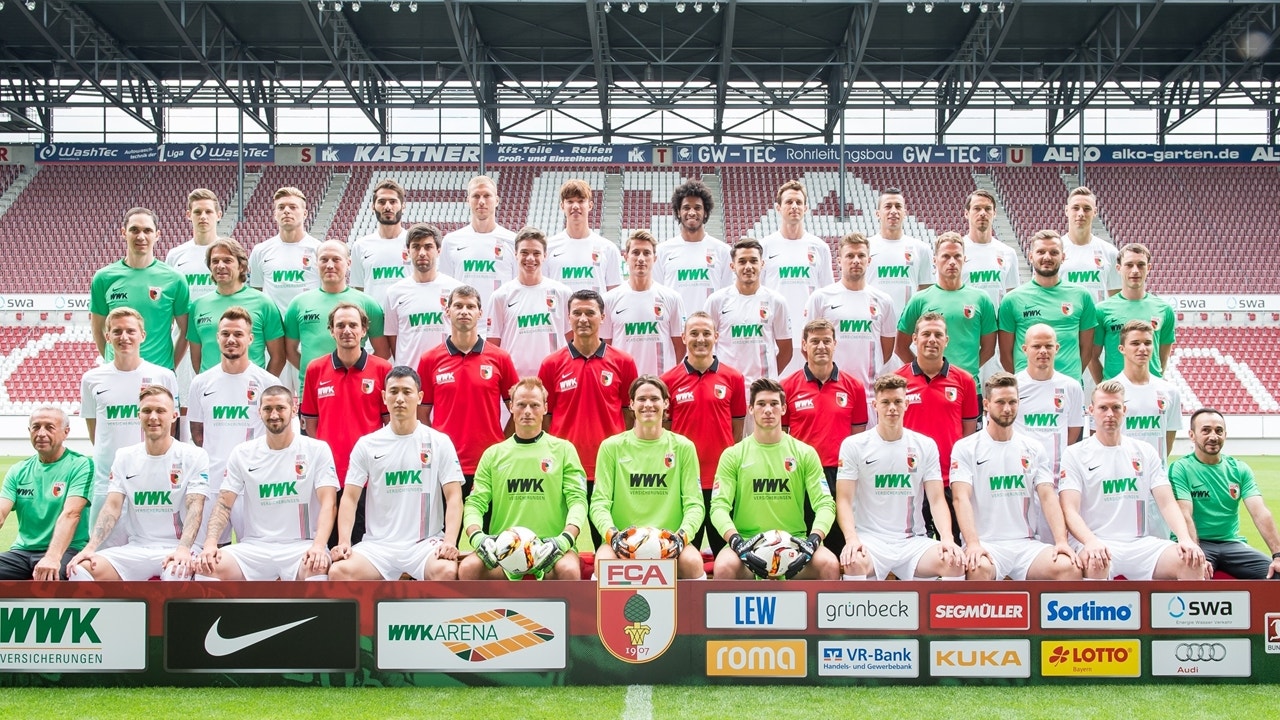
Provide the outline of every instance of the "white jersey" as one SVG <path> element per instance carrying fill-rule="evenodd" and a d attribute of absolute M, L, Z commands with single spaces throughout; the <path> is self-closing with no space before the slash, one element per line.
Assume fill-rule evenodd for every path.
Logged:
<path fill-rule="evenodd" d="M 706 299 L 715 291 L 733 284 L 735 280 L 731 265 L 731 247 L 721 240 L 708 236 L 697 242 L 688 242 L 678 235 L 657 245 L 654 275 L 656 280 L 680 294 L 686 313 L 704 310 Z"/>
<path fill-rule="evenodd" d="M 305 291 L 319 287 L 320 281 L 316 255 L 321 242 L 308 234 L 296 243 L 286 243 L 277 235 L 255 246 L 250 254 L 250 285 L 263 291 L 277 306 L 282 314 L 286 312 L 292 300 Z"/>
<path fill-rule="evenodd" d="M 895 339 L 898 320 L 898 310 L 889 296 L 881 290 L 869 286 L 862 290 L 849 290 L 840 281 L 814 291 L 807 301 L 804 314 L 806 321 L 822 318 L 829 320 L 835 327 L 837 340 L 834 352 L 834 361 L 842 372 L 848 372 L 861 382 L 869 398 L 873 396 L 873 382 L 886 363 L 881 344 L 883 338 Z"/>
<path fill-rule="evenodd" d="M 1069 237 L 1062 237 L 1064 256 L 1058 276 L 1064 281 L 1085 287 L 1092 295 L 1095 305 L 1110 296 L 1109 291 L 1120 290 L 1123 285 L 1116 265 L 1118 252 L 1114 245 L 1095 236 L 1091 236 L 1091 240 L 1087 245 L 1081 246 L 1074 244 Z"/>
<path fill-rule="evenodd" d="M 905 309 L 908 300 L 918 291 L 919 286 L 933 283 L 932 252 L 928 245 L 913 237 L 905 236 L 897 240 L 888 240 L 877 234 L 869 239 L 870 251 L 870 263 L 867 270 L 867 280 L 868 284 L 888 294 L 892 299 L 896 308 Z"/>
<path fill-rule="evenodd" d="M 412 434 L 396 435 L 388 425 L 360 438 L 351 453 L 345 485 L 362 487 L 365 506 L 366 531 L 364 537 L 366 541 L 410 543 L 444 535 L 444 513 L 443 486 L 449 483 L 462 483 L 464 479 L 453 443 L 445 434 L 420 424 Z"/>
<path fill-rule="evenodd" d="M 1122 436 L 1120 445 L 1112 447 L 1102 445 L 1094 435 L 1068 448 L 1064 456 L 1059 483 L 1059 492 L 1073 490 L 1081 493 L 1080 514 L 1086 526 L 1101 540 L 1131 540 L 1149 535 L 1147 506 L 1153 505 L 1151 491 L 1154 487 L 1170 485 L 1164 466 L 1154 449 L 1146 443 Z"/>
<path fill-rule="evenodd" d="M 1016 431 L 1008 442 L 995 441 L 986 430 L 959 439 L 951 451 L 950 483 L 968 483 L 971 487 L 976 529 L 981 541 L 1017 540 L 1034 538 L 1036 529 L 1032 509 L 1037 485 L 1055 483 L 1048 457 L 1036 439 Z"/>
<path fill-rule="evenodd" d="M 547 239 L 547 254 L 542 270 L 543 275 L 567 286 L 573 291 L 581 289 L 594 289 L 602 295 L 611 287 L 621 285 L 622 258 L 618 246 L 593 231 L 587 238 L 579 239 L 570 238 L 565 230 Z"/>
<path fill-rule="evenodd" d="M 789 240 L 776 231 L 761 241 L 764 253 L 761 280 L 763 286 L 780 294 L 785 300 L 795 348 L 792 362 L 787 370 L 798 369 L 804 364 L 799 348 L 805 320 L 804 315 L 805 304 L 813 292 L 834 282 L 831 252 L 829 246 L 822 238 L 807 232 L 799 240 Z"/>
<path fill-rule="evenodd" d="M 977 243 L 966 237 L 964 243 L 966 257 L 963 270 L 966 284 L 987 292 L 997 309 L 1005 294 L 1019 285 L 1020 281 L 1019 258 L 1014 248 L 994 238 L 988 243 Z"/>
<path fill-rule="evenodd" d="M 571 290 L 563 284 L 545 278 L 537 285 L 529 286 L 521 284 L 518 279 L 505 283 L 494 292 L 488 315 L 489 337 L 500 341 L 500 346 L 510 354 L 520 377 L 533 377 L 537 375 L 542 360 L 556 350 L 567 345 L 565 334 L 568 328 L 568 307 Z"/>
<path fill-rule="evenodd" d="M 924 482 L 942 482 L 938 450 L 935 441 L 924 435 L 904 428 L 901 439 L 891 442 L 884 440 L 878 431 L 872 430 L 848 437 L 841 443 L 836 483 L 842 480 L 856 480 L 854 505 L 855 525 L 859 533 L 867 532 L 884 538 L 907 538 L 926 534 L 922 509 L 925 498 Z"/>
<path fill-rule="evenodd" d="M 1085 421 L 1082 386 L 1078 381 L 1056 371 L 1050 379 L 1043 381 L 1034 380 L 1025 370 L 1016 375 L 1019 397 L 1018 415 L 1015 424 L 1017 430 L 1038 440 L 1049 458 L 1053 478 L 1057 477 L 1061 467 L 1061 460 L 1069 439 L 1069 427 L 1083 427 Z"/>
<path fill-rule="evenodd" d="M 683 358 L 676 358 L 672 338 L 682 336 L 685 316 L 680 295 L 670 288 L 653 282 L 648 290 L 635 291 L 627 283 L 609 291 L 605 296 L 604 318 L 600 330 L 600 337 L 611 340 L 611 345 L 633 356 L 639 374 L 660 375 L 676 365 Z"/>
<path fill-rule="evenodd" d="M 412 267 L 408 259 L 406 245 L 407 230 L 402 229 L 396 238 L 384 238 L 375 233 L 357 239 L 351 246 L 350 285 L 363 291 L 381 305 L 385 300 L 388 289 L 411 275 Z"/>
<path fill-rule="evenodd" d="M 448 275 L 437 273 L 435 280 L 425 283 L 416 282 L 412 277 L 399 281 L 388 289 L 382 305 L 384 312 L 384 335 L 395 336 L 395 353 L 393 365 L 404 365 L 415 368 L 423 353 L 441 343 L 450 335 L 451 326 L 444 314 L 450 294 L 460 283 Z"/>
<path fill-rule="evenodd" d="M 480 295 L 482 309 L 488 310 L 490 301 L 497 288 L 516 277 L 517 265 L 514 247 L 515 233 L 499 224 L 490 233 L 478 233 L 468 224 L 444 236 L 439 261 L 439 270 L 464 284 L 476 288 Z"/>
<path fill-rule="evenodd" d="M 265 435 L 235 446 L 230 456 L 221 490 L 237 493 L 244 501 L 244 541 L 283 543 L 315 539 L 316 525 L 321 505 L 317 493 L 317 488 L 328 487 L 338 489 L 339 485 L 332 453 L 328 443 L 298 434 L 289 447 L 279 450 L 269 449 Z"/>
<path fill-rule="evenodd" d="M 144 442 L 119 449 L 111 468 L 108 493 L 120 493 L 125 497 L 121 517 L 130 544 L 174 547 L 182 536 L 185 498 L 189 495 L 209 496 L 209 458 L 204 450 L 193 445 L 175 440 L 165 454 L 157 456 L 148 454 Z"/>
<path fill-rule="evenodd" d="M 251 363 L 244 372 L 237 374 L 226 373 L 219 364 L 195 377 L 185 403 L 189 422 L 202 424 L 204 449 L 208 452 L 210 460 L 210 474 L 215 488 L 219 487 L 224 476 L 227 460 L 232 450 L 241 443 L 263 435 L 265 431 L 258 409 L 261 391 L 280 383 L 280 379 L 260 367 Z"/>
<path fill-rule="evenodd" d="M 776 357 L 778 340 L 792 338 L 791 322 L 786 300 L 778 293 L 761 285 L 753 295 L 742 295 L 734 284 L 715 292 L 707 299 L 706 310 L 712 317 L 720 337 L 715 351 L 720 361 L 740 371 L 748 384 L 761 377 L 779 378 Z"/>
<path fill-rule="evenodd" d="M 1163 462 L 1167 463 L 1170 449 L 1166 444 L 1167 432 L 1183 430 L 1183 421 L 1181 411 L 1180 393 L 1173 384 L 1152 374 L 1146 384 L 1134 384 L 1122 373 L 1113 379 L 1125 387 L 1125 427 L 1124 434 L 1128 437 L 1148 443 L 1155 449 Z"/>
<path fill-rule="evenodd" d="M 208 245 L 198 245 L 191 239 L 169 250 L 165 258 L 165 263 L 184 276 L 189 289 L 189 297 L 191 302 L 214 291 L 216 287 L 206 261 Z"/>
<path fill-rule="evenodd" d="M 172 371 L 142 360 L 139 367 L 132 371 L 124 372 L 117 369 L 112 362 L 90 369 L 82 378 L 80 416 L 87 420 L 95 420 L 95 439 L 93 453 L 95 472 L 95 488 L 97 492 L 105 492 L 113 461 L 119 449 L 143 441 L 143 433 L 138 414 L 139 394 L 142 388 L 151 385 L 162 385 L 175 395 L 175 405 L 179 403 L 177 378 Z"/>

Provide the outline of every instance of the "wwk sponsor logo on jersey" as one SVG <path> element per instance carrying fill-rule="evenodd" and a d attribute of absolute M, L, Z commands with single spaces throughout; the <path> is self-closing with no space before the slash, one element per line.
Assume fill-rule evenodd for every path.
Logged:
<path fill-rule="evenodd" d="M 359 606 L 355 600 L 304 600 L 291 598 L 264 600 L 171 600 L 165 604 L 165 669 L 170 672 L 247 672 L 252 673 L 349 672 L 359 667 Z"/>
<path fill-rule="evenodd" d="M 566 664 L 567 605 L 564 601 L 543 600 L 469 599 L 461 600 L 388 601 L 378 603 L 376 609 L 376 656 L 378 669 L 414 672 L 468 672 L 561 670 Z"/>
<path fill-rule="evenodd" d="M 1151 627 L 1156 628 L 1203 628 L 1248 630 L 1251 624 L 1250 615 L 1250 594 L 1245 591 L 1229 592 L 1151 593 Z"/>
<path fill-rule="evenodd" d="M 1077 676 L 1100 677 L 1139 677 L 1141 673 L 1141 645 L 1138 639 L 1104 640 L 1087 640 L 1041 641 L 1041 675 L 1045 677 L 1064 677 Z"/>
<path fill-rule="evenodd" d="M 146 603 L 139 601 L 107 600 L 91 601 L 67 600 L 6 600 L 0 603 L 0 670 L 11 672 L 63 673 L 70 672 L 137 671 L 146 670 Z"/>
<path fill-rule="evenodd" d="M 1153 640 L 1151 648 L 1152 660 L 1152 674 L 1156 676 L 1170 676 L 1197 675 L 1213 677 L 1249 677 L 1251 673 L 1252 648 L 1250 639 L 1245 638 L 1207 639 Z"/>
<path fill-rule="evenodd" d="M 1042 593 L 1040 597 L 1040 625 L 1042 629 L 1096 629 L 1141 630 L 1140 597 L 1139 592 L 1105 592 L 1101 593 Z"/>
<path fill-rule="evenodd" d="M 706 594 L 706 627 L 720 629 L 752 629 L 761 628 L 785 630 L 804 630 L 808 629 L 807 593 L 800 591 L 765 593 L 737 593 L 715 592 Z"/>
<path fill-rule="evenodd" d="M 802 678 L 807 676 L 807 641 L 803 639 L 786 639 L 782 640 L 715 640 L 707 641 L 706 649 L 707 675 L 711 677 L 769 677 Z"/>
<path fill-rule="evenodd" d="M 918 678 L 920 673 L 920 641 L 915 639 L 903 640 L 886 639 L 879 640 L 823 641 L 819 642 L 819 676 Z"/>
<path fill-rule="evenodd" d="M 991 592 L 987 593 L 934 593 L 930 595 L 930 628 L 938 629 L 1030 630 L 1029 609 L 1030 605 L 1029 592 Z"/>
<path fill-rule="evenodd" d="M 818 628 L 901 630 L 916 630 L 920 628 L 919 609 L 919 594 L 914 592 L 885 592 L 881 593 L 818 593 Z"/>
<path fill-rule="evenodd" d="M 934 677 L 1024 678 L 1030 677 L 1031 653 L 1029 640 L 1010 640 L 1006 641 L 936 641 L 930 643 L 930 674 Z"/>
<path fill-rule="evenodd" d="M 643 663 L 656 659 L 668 650 L 675 636 L 677 611 L 676 596 L 676 563 L 675 559 L 657 560 L 615 560 L 600 560 L 597 564 L 597 631 L 602 643 L 611 654 L 624 662 Z"/>

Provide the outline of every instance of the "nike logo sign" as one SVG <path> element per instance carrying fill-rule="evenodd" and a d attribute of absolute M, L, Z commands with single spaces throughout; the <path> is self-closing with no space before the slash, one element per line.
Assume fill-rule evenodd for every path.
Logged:
<path fill-rule="evenodd" d="M 379 460 L 384 458 L 385 456 L 386 458 L 386 454 L 382 454 L 384 455 L 375 455 L 373 459 L 375 460 Z"/>
<path fill-rule="evenodd" d="M 1087 471 L 1092 472 L 1096 470 L 1101 467 L 1100 465 L 1098 466 L 1089 467 Z"/>
<path fill-rule="evenodd" d="M 519 303 L 519 300 L 507 303 L 507 307 L 513 307 Z"/>
<path fill-rule="evenodd" d="M 214 390 L 216 391 L 207 391 L 203 392 L 203 396 L 206 397 L 216 393 L 218 391 Z"/>
<path fill-rule="evenodd" d="M 865 464 L 872 464 L 878 461 L 877 460 L 877 459 L 869 459 L 865 461 Z"/>
<path fill-rule="evenodd" d="M 984 464 L 989 461 L 989 458 L 981 460 L 977 460 L 975 464 L 980 465 Z"/>
<path fill-rule="evenodd" d="M 842 305 L 830 305 L 829 308 L 833 310 L 842 307 Z"/>
<path fill-rule="evenodd" d="M 205 637 L 205 651 L 215 657 L 222 657 L 245 649 L 314 619 L 319 616 L 313 616 L 305 619 L 232 638 L 223 637 L 219 632 L 220 616 L 212 625 Z"/>
<path fill-rule="evenodd" d="M 100 395 L 109 391 L 110 389 L 111 388 L 106 388 L 106 389 L 95 391 L 95 395 Z"/>
<path fill-rule="evenodd" d="M 550 257 L 559 257 L 565 254 L 565 253 L 566 252 L 562 251 L 557 253 L 552 253 L 551 252 Z"/>
<path fill-rule="evenodd" d="M 627 310 L 624 308 L 620 308 L 615 311 L 615 314 L 621 314 L 625 312 Z"/>
<path fill-rule="evenodd" d="M 256 472 L 262 468 L 262 466 L 257 467 L 259 468 L 249 468 L 247 471 L 251 473 Z"/>
<path fill-rule="evenodd" d="M 137 477 L 137 474 L 134 474 L 130 475 L 126 475 L 125 478 L 127 480 Z"/>
<path fill-rule="evenodd" d="M 767 256 L 769 257 L 767 258 L 771 260 L 781 256 L 780 255 L 780 254 L 775 254 Z"/>

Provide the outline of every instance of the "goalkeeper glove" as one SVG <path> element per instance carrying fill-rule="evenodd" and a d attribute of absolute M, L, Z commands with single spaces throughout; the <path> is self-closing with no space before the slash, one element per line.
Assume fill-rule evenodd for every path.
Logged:
<path fill-rule="evenodd" d="M 688 542 L 686 532 L 682 529 L 672 535 L 673 542 L 671 552 L 671 557 L 679 557 Z"/>
<path fill-rule="evenodd" d="M 753 550 L 759 545 L 763 535 L 757 535 L 749 541 L 743 541 L 740 535 L 736 533 L 730 539 L 730 546 L 748 569 L 758 578 L 767 579 L 769 575 L 769 568 L 766 561 L 754 554 Z"/>
<path fill-rule="evenodd" d="M 498 559 L 495 554 L 497 550 L 495 537 L 484 533 L 478 530 L 471 535 L 469 539 L 473 547 L 476 554 L 481 560 L 487 568 L 492 569 L 498 566 Z"/>
<path fill-rule="evenodd" d="M 788 569 L 785 575 L 786 579 L 792 579 L 802 571 L 812 561 L 813 557 L 821 543 L 821 537 L 816 533 L 811 533 L 806 540 L 797 540 L 796 544 L 799 554 Z"/>
<path fill-rule="evenodd" d="M 533 553 L 536 561 L 533 572 L 548 572 L 562 556 L 572 548 L 574 538 L 566 531 L 557 536 L 541 539 L 538 546 Z"/>
<path fill-rule="evenodd" d="M 616 556 L 620 558 L 630 558 L 632 553 L 627 549 L 625 540 L 636 527 L 634 525 L 623 531 L 619 531 L 615 529 L 611 539 L 607 539 L 611 548 Z"/>

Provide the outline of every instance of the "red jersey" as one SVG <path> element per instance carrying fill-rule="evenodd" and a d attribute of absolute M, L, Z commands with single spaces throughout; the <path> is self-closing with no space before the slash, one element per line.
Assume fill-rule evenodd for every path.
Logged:
<path fill-rule="evenodd" d="M 839 460 L 839 453 L 841 442 L 852 434 L 852 426 L 864 426 L 868 423 L 866 397 L 863 385 L 849 373 L 840 371 L 835 365 L 827 382 L 819 382 L 812 374 L 807 363 L 802 368 L 781 381 L 785 394 L 787 410 L 782 419 L 784 428 L 789 428 L 790 435 L 816 448 L 823 467 L 837 467 Z"/>
<path fill-rule="evenodd" d="M 711 489 L 722 451 L 738 442 L 732 432 L 732 420 L 744 418 L 747 412 L 745 380 L 739 371 L 715 359 L 706 371 L 699 373 L 686 359 L 662 375 L 661 379 L 668 387 L 671 398 L 669 409 L 673 431 L 690 439 L 696 447 L 700 468 L 700 481 L 702 489 Z"/>
<path fill-rule="evenodd" d="M 963 421 L 978 419 L 979 413 L 976 384 L 972 375 L 944 360 L 941 372 L 930 380 L 915 361 L 898 369 L 895 373 L 907 379 L 907 407 L 903 423 L 905 427 L 930 437 L 937 444 L 944 486 L 948 486 L 952 446 L 962 437 Z"/>
<path fill-rule="evenodd" d="M 548 392 L 548 411 L 551 415 L 550 433 L 575 444 L 589 481 L 593 481 L 597 453 L 602 440 L 625 430 L 622 408 L 629 407 L 629 390 L 638 373 L 633 357 L 602 342 L 599 348 L 589 356 L 584 356 L 571 344 L 552 353 L 542 361 L 538 375 Z"/>
<path fill-rule="evenodd" d="M 383 397 L 386 376 L 392 370 L 389 361 L 369 354 L 362 349 L 359 360 L 350 368 L 344 367 L 336 352 L 317 358 L 308 364 L 300 410 L 302 417 L 317 418 L 315 437 L 326 442 L 331 448 L 340 485 L 344 485 L 351 451 L 359 438 L 382 427 L 388 415 Z"/>
<path fill-rule="evenodd" d="M 456 447 L 462 472 L 474 475 L 476 466 L 485 449 L 505 439 L 501 419 L 501 402 L 510 398 L 510 391 L 519 378 L 511 357 L 504 349 L 480 339 L 468 352 L 462 352 L 447 337 L 444 342 L 423 353 L 416 368 L 422 381 L 423 403 L 432 406 L 431 425 L 449 436 Z"/>

